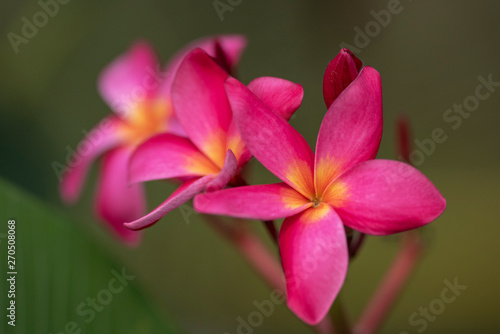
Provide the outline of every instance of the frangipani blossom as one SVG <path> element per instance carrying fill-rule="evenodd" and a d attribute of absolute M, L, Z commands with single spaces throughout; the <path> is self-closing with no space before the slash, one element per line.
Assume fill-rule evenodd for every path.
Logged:
<path fill-rule="evenodd" d="M 270 220 L 285 218 L 279 234 L 279 245 L 282 263 L 287 283 L 287 301 L 290 308 L 296 315 L 308 324 L 317 324 L 327 313 L 343 284 L 348 268 L 348 251 L 344 226 L 372 235 L 387 235 L 423 226 L 438 217 L 445 209 L 445 200 L 431 182 L 415 168 L 401 162 L 386 160 L 374 160 L 379 147 L 382 131 L 382 102 L 381 81 L 378 72 L 370 67 L 365 67 L 349 86 L 333 101 L 324 118 L 318 135 L 315 154 L 303 137 L 291 126 L 276 115 L 251 92 L 235 79 L 229 78 L 226 83 L 226 89 L 241 136 L 252 154 L 269 170 L 284 182 L 274 184 L 249 186 L 226 189 L 196 196 L 194 203 L 196 210 L 203 213 L 225 215 L 249 219 Z"/>
<path fill-rule="evenodd" d="M 144 42 L 135 43 L 126 53 L 115 60 L 102 72 L 98 84 L 101 96 L 115 114 L 110 116 L 93 129 L 80 145 L 88 149 L 78 155 L 78 161 L 68 168 L 63 177 L 60 189 L 62 198 L 67 202 L 75 202 L 78 198 L 89 168 L 97 157 L 103 155 L 95 202 L 97 214 L 108 224 L 120 239 L 130 245 L 138 244 L 141 234 L 123 227 L 123 222 L 137 219 L 145 213 L 145 199 L 142 184 L 128 185 L 128 164 L 131 153 L 141 143 L 155 134 L 167 132 L 185 135 L 173 111 L 171 100 L 171 89 L 173 78 L 182 59 L 187 53 L 195 48 L 203 48 L 230 71 L 235 66 L 246 43 L 245 37 L 237 35 L 226 36 L 205 38 L 192 43 L 177 53 L 167 65 L 163 75 L 159 72 L 157 59 L 151 47 Z"/>
<path fill-rule="evenodd" d="M 251 157 L 249 152 L 242 140 L 233 118 L 231 107 L 223 84 L 230 75 L 200 48 L 188 54 L 180 65 L 172 85 L 172 101 L 178 119 L 189 138 L 185 138 L 171 134 L 160 134 L 148 140 L 136 149 L 130 160 L 130 182 L 138 182 L 174 178 L 186 180 L 177 190 L 152 212 L 141 218 L 124 225 L 131 229 L 138 230 L 152 225 L 167 213 L 191 199 L 196 194 L 206 190 L 217 190 L 226 186 Z M 302 102 L 303 91 L 301 86 L 283 79 L 267 77 L 262 77 L 252 81 L 248 86 L 259 98 L 260 103 L 264 104 L 285 123 Z"/>

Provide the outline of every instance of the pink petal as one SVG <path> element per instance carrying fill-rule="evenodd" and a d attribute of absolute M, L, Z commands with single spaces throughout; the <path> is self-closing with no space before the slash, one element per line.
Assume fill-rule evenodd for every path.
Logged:
<path fill-rule="evenodd" d="M 401 162 L 389 160 L 371 160 L 359 164 L 340 176 L 333 184 L 331 188 L 336 190 L 340 196 L 326 196 L 337 199 L 331 203 L 342 219 L 344 224 L 363 233 L 375 235 L 386 235 L 400 232 L 420 227 L 436 219 L 444 210 L 446 206 L 445 200 L 436 188 L 420 171 L 409 165 Z"/>
<path fill-rule="evenodd" d="M 235 69 L 240 59 L 242 52 L 246 48 L 247 42 L 245 36 L 241 35 L 222 35 L 216 38 L 216 44 L 212 43 L 206 47 L 200 47 L 206 50 L 208 54 L 215 58 L 217 60 L 223 58 L 224 62 L 227 66 L 226 70 L 232 75 L 234 75 Z M 215 47 L 213 52 L 209 47 L 213 45 Z"/>
<path fill-rule="evenodd" d="M 382 133 L 382 96 L 380 76 L 376 70 L 367 66 L 360 73 L 353 83 L 332 103 L 325 116 L 321 125 L 317 141 L 315 163 L 315 184 L 319 197 L 334 179 L 344 171 L 362 161 L 374 158 L 378 150 Z"/>
<path fill-rule="evenodd" d="M 175 114 L 171 114 L 169 118 L 167 128 L 169 133 L 170 133 L 183 137 L 187 137 L 187 135 L 185 131 L 182 127 Z"/>
<path fill-rule="evenodd" d="M 234 177 L 238 167 L 238 163 L 234 154 L 231 150 L 228 150 L 225 159 L 223 167 L 219 172 L 215 178 L 207 184 L 206 189 L 208 191 L 216 191 L 221 189 L 225 187 L 231 180 Z"/>
<path fill-rule="evenodd" d="M 284 119 L 288 121 L 296 110 L 300 107 L 303 97 L 303 89 L 301 85 L 284 79 L 271 77 L 262 77 L 255 79 L 248 84 L 248 88 L 260 99 L 272 109 L 273 111 Z"/>
<path fill-rule="evenodd" d="M 241 218 L 263 220 L 272 220 L 290 216 L 298 213 L 313 205 L 312 203 L 296 191 L 284 183 L 275 184 L 248 186 L 224 189 L 220 191 L 202 194 L 197 195 L 194 200 L 194 207 L 197 212 L 210 214 L 224 215 Z"/>
<path fill-rule="evenodd" d="M 127 166 L 131 151 L 129 148 L 123 147 L 112 150 L 105 155 L 102 165 L 101 174 L 99 178 L 96 199 L 96 206 L 97 212 L 102 219 L 107 222 L 114 232 L 119 237 L 125 242 L 131 244 L 137 244 L 140 240 L 141 234 L 136 232 L 131 231 L 123 226 L 124 222 L 136 219 L 143 215 L 146 207 L 143 189 L 140 185 L 128 185 L 127 174 Z"/>
<path fill-rule="evenodd" d="M 303 91 L 302 86 L 283 79 L 268 77 L 263 77 L 252 80 L 247 86 L 251 91 L 274 111 L 278 115 L 288 121 L 301 104 L 303 95 Z M 252 158 L 251 154 L 240 135 L 239 130 L 233 117 L 228 133 L 228 148 L 232 150 L 237 158 L 240 169 Z"/>
<path fill-rule="evenodd" d="M 234 154 L 238 162 L 239 170 L 252 158 L 252 155 L 242 139 L 237 125 L 234 118 L 233 118 L 229 127 L 227 135 L 227 148 L 231 150 Z"/>
<path fill-rule="evenodd" d="M 313 173 L 313 152 L 303 137 L 290 125 L 283 119 L 273 112 L 246 87 L 235 79 L 229 78 L 226 83 L 226 89 L 234 114 L 235 119 L 243 139 L 252 154 L 269 170 L 282 180 L 308 198 L 314 196 Z"/>
<path fill-rule="evenodd" d="M 139 146 L 137 148 L 131 157 L 129 167 L 129 176 L 131 182 L 140 182 L 178 177 L 193 176 L 202 176 L 219 172 L 220 168 L 217 167 L 186 138 L 181 137 L 171 134 L 166 133 L 154 136 Z"/>
<path fill-rule="evenodd" d="M 60 188 L 61 197 L 67 202 L 71 203 L 75 202 L 78 198 L 90 166 L 97 157 L 108 150 L 118 145 L 120 141 L 120 137 L 116 130 L 119 120 L 114 116 L 105 119 L 97 126 L 89 132 L 85 138 L 78 145 L 75 153 L 69 158 L 69 152 L 67 158 L 68 166 L 62 177 Z"/>
<path fill-rule="evenodd" d="M 349 50 L 344 48 L 339 53 L 328 65 L 325 72 L 323 82 L 323 91 L 324 99 L 328 109 L 332 103 L 340 94 L 357 76 L 362 66 L 362 62 Z"/>
<path fill-rule="evenodd" d="M 120 114 L 129 112 L 134 105 L 144 99 L 152 97 L 158 87 L 159 78 L 158 69 L 158 62 L 154 53 L 150 45 L 145 42 L 137 42 L 127 52 L 112 62 L 101 74 L 98 81 L 99 90 L 103 98 L 112 110 Z"/>
<path fill-rule="evenodd" d="M 310 208 L 294 216 L 285 219 L 280 231 L 279 240 L 281 258 L 287 286 L 287 302 L 290 309 L 303 321 L 312 325 L 319 323 L 326 315 L 342 286 L 347 273 L 348 261 L 348 252 L 344 227 L 338 215 L 329 205 L 323 203 L 316 208 Z"/>
<path fill-rule="evenodd" d="M 246 39 L 243 35 L 221 35 L 202 38 L 194 41 L 188 44 L 174 55 L 166 66 L 162 85 L 159 90 L 161 96 L 171 97 L 171 86 L 178 68 L 185 56 L 192 51 L 197 48 L 204 50 L 208 55 L 215 58 L 218 56 L 217 51 L 218 50 L 223 52 L 224 61 L 226 61 L 233 71 L 238 62 L 242 52 L 247 44 Z"/>
<path fill-rule="evenodd" d="M 172 88 L 172 99 L 175 112 L 181 124 L 189 137 L 198 148 L 210 158 L 217 166 L 222 167 L 226 153 L 226 135 L 231 119 L 231 109 L 224 88 L 224 82 L 228 75 L 201 49 L 196 49 L 187 55 L 178 70 Z"/>
<path fill-rule="evenodd" d="M 154 210 L 148 214 L 134 221 L 131 221 L 124 224 L 126 227 L 132 230 L 140 230 L 153 225 L 165 215 L 169 212 L 190 200 L 193 196 L 202 191 L 210 181 L 214 179 L 215 175 L 208 175 L 203 177 L 190 180 L 185 182 L 175 191 L 161 204 Z"/>
<path fill-rule="evenodd" d="M 126 223 L 125 226 L 133 230 L 139 230 L 148 227 L 152 225 L 169 212 L 187 202 L 197 194 L 208 188 L 209 189 L 218 190 L 225 186 L 233 176 L 237 167 L 237 163 L 233 153 L 228 150 L 226 157 L 224 166 L 219 174 L 211 174 L 200 178 L 196 178 L 185 182 L 175 191 L 161 204 L 154 210 L 148 214 L 134 221 Z"/>

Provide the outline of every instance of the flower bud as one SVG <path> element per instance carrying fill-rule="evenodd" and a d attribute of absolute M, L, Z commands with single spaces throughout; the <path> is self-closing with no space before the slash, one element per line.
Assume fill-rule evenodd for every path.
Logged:
<path fill-rule="evenodd" d="M 343 47 L 339 53 L 328 65 L 325 72 L 323 82 L 323 96 L 328 109 L 332 103 L 349 84 L 357 77 L 363 63 L 349 50 Z"/>
<path fill-rule="evenodd" d="M 409 121 L 407 117 L 403 115 L 400 115 L 397 120 L 397 141 L 396 143 L 397 147 L 397 151 L 399 160 L 404 161 L 402 162 L 410 163 L 411 143 L 412 138 Z"/>

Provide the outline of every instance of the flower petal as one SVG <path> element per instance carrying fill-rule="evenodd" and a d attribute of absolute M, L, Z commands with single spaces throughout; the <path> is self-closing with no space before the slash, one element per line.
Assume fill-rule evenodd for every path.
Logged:
<path fill-rule="evenodd" d="M 238 62 L 242 52 L 246 46 L 247 42 L 245 37 L 242 35 L 222 35 L 220 36 L 213 36 L 201 38 L 190 43 L 183 48 L 174 55 L 166 66 L 162 85 L 159 90 L 160 95 L 170 98 L 171 94 L 171 86 L 178 68 L 185 56 L 190 52 L 197 48 L 204 50 L 208 55 L 215 58 L 223 56 L 225 60 L 224 60 L 230 67 L 232 72 Z M 222 50 L 222 56 L 220 53 Z"/>
<path fill-rule="evenodd" d="M 302 101 L 303 95 L 303 91 L 302 86 L 283 79 L 270 77 L 261 77 L 250 82 L 247 87 L 260 99 L 271 108 L 274 112 L 287 121 L 290 119 L 293 114 L 299 107 Z M 241 169 L 252 157 L 241 136 L 238 128 L 233 118 L 229 128 L 227 137 L 228 145 L 228 149 L 232 150 L 237 158 L 239 165 Z"/>
<path fill-rule="evenodd" d="M 240 59 L 242 52 L 246 48 L 247 42 L 245 36 L 241 35 L 222 35 L 215 38 L 216 44 L 212 43 L 205 47 L 200 47 L 208 52 L 207 53 L 213 57 L 218 61 L 222 58 L 224 59 L 224 63 L 227 65 L 225 69 L 232 75 L 236 74 L 235 73 L 235 68 Z M 209 47 L 213 45 L 214 47 L 214 51 Z"/>
<path fill-rule="evenodd" d="M 317 141 L 315 161 L 315 184 L 319 197 L 330 183 L 340 174 L 358 163 L 375 157 L 379 148 L 382 131 L 382 96 L 380 76 L 376 70 L 366 65 L 362 70 L 357 78 L 335 100 L 328 110 L 321 125 Z"/>
<path fill-rule="evenodd" d="M 233 118 L 227 133 L 227 148 L 231 150 L 234 154 L 238 162 L 238 168 L 240 169 L 252 158 L 252 154 L 250 152 L 248 148 L 245 144 L 242 138 L 237 125 L 234 118 Z"/>
<path fill-rule="evenodd" d="M 178 177 L 191 176 L 204 176 L 210 174 L 217 173 L 221 170 L 216 166 L 186 138 L 181 137 L 171 134 L 166 133 L 154 136 L 139 146 L 137 148 L 131 157 L 129 167 L 129 176 L 131 182 L 140 182 Z"/>
<path fill-rule="evenodd" d="M 357 77 L 362 65 L 362 63 L 350 50 L 343 48 L 339 53 L 328 65 L 325 72 L 323 82 L 323 94 L 326 105 L 328 109 L 332 103 L 349 84 Z"/>
<path fill-rule="evenodd" d="M 225 187 L 231 180 L 234 177 L 238 167 L 238 163 L 234 154 L 231 150 L 228 150 L 226 154 L 225 161 L 223 167 L 219 172 L 215 178 L 207 184 L 206 189 L 208 191 L 216 191 L 221 189 Z"/>
<path fill-rule="evenodd" d="M 136 43 L 124 54 L 112 62 L 101 74 L 98 81 L 99 90 L 103 98 L 112 110 L 120 114 L 124 114 L 130 112 L 134 105 L 144 99 L 153 97 L 155 92 L 158 87 L 159 76 L 158 71 L 158 62 L 154 53 L 150 45 L 143 41 Z"/>
<path fill-rule="evenodd" d="M 90 166 L 97 157 L 108 150 L 116 146 L 120 143 L 120 137 L 116 130 L 119 122 L 118 118 L 114 116 L 103 120 L 86 135 L 85 139 L 78 144 L 77 149 L 71 160 L 67 158 L 68 165 L 62 177 L 60 185 L 60 193 L 63 200 L 69 203 L 75 202 L 78 198 Z"/>
<path fill-rule="evenodd" d="M 226 189 L 219 191 L 201 194 L 197 195 L 194 200 L 194 207 L 197 212 L 210 214 L 223 215 L 240 218 L 263 220 L 272 220 L 290 216 L 298 213 L 313 205 L 312 203 L 296 191 L 284 183 L 278 183 L 274 184 L 247 186 Z"/>
<path fill-rule="evenodd" d="M 133 230 L 139 230 L 151 226 L 166 214 L 176 208 L 187 202 L 197 194 L 207 189 L 210 189 L 215 191 L 223 188 L 230 180 L 234 175 L 237 168 L 237 161 L 232 152 L 228 150 L 226 157 L 224 166 L 218 174 L 211 174 L 200 178 L 196 178 L 185 182 L 175 191 L 171 195 L 171 196 L 153 211 L 145 216 L 132 222 L 126 223 L 125 226 Z"/>
<path fill-rule="evenodd" d="M 361 163 L 343 174 L 335 181 L 327 192 L 335 192 L 335 188 L 343 195 L 337 196 L 328 195 L 331 199 L 336 197 L 336 201 L 330 201 L 346 225 L 363 233 L 375 235 L 386 235 L 400 232 L 420 227 L 434 220 L 444 211 L 446 204 L 445 200 L 433 184 L 417 169 L 407 164 L 397 161 L 377 159 Z"/>
<path fill-rule="evenodd" d="M 249 83 L 247 87 L 260 99 L 272 109 L 273 111 L 284 119 L 288 121 L 296 110 L 300 107 L 303 97 L 303 89 L 301 85 L 284 79 L 271 77 L 261 77 L 255 79 Z"/>
<path fill-rule="evenodd" d="M 193 196 L 202 191 L 203 191 L 207 184 L 214 179 L 215 175 L 211 174 L 200 178 L 196 178 L 185 182 L 175 191 L 161 204 L 154 210 L 148 214 L 134 221 L 128 222 L 123 225 L 132 230 L 141 230 L 154 224 L 169 212 L 190 200 Z"/>
<path fill-rule="evenodd" d="M 287 302 L 290 309 L 303 321 L 312 325 L 319 323 L 326 315 L 342 286 L 347 273 L 348 261 L 348 252 L 345 232 L 343 224 L 336 212 L 328 205 L 324 203 L 315 208 L 310 208 L 294 216 L 285 219 L 280 231 L 279 238 L 280 252 L 287 285 Z"/>
<path fill-rule="evenodd" d="M 100 217 L 105 220 L 115 233 L 118 236 L 125 242 L 131 244 L 135 244 L 139 242 L 141 235 L 124 227 L 122 223 L 141 217 L 144 213 L 146 207 L 145 200 L 145 196 L 141 185 L 129 185 L 127 178 L 127 166 L 131 151 L 129 148 L 124 147 L 114 149 L 107 153 L 104 158 L 98 183 L 96 199 L 96 210 Z"/>
<path fill-rule="evenodd" d="M 179 67 L 172 86 L 172 100 L 174 109 L 181 124 L 192 142 L 218 166 L 222 167 L 226 154 L 226 135 L 232 116 L 231 109 L 224 88 L 224 81 L 229 75 L 223 70 L 201 49 L 196 49 L 187 55 Z"/>
<path fill-rule="evenodd" d="M 252 154 L 269 170 L 282 180 L 308 198 L 314 196 L 313 171 L 313 152 L 303 137 L 290 125 L 283 119 L 272 111 L 246 87 L 235 79 L 229 78 L 226 82 L 226 89 L 233 110 L 234 116 L 242 137 Z"/>
<path fill-rule="evenodd" d="M 183 137 L 187 137 L 187 135 L 185 131 L 174 113 L 172 113 L 168 121 L 167 130 L 170 133 Z"/>

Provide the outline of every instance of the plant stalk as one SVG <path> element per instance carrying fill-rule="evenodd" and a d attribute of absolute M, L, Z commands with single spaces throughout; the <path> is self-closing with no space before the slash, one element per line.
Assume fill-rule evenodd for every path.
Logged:
<path fill-rule="evenodd" d="M 234 227 L 219 220 L 217 216 L 205 216 L 209 223 L 214 229 L 217 232 L 227 240 L 232 243 L 235 247 L 260 276 L 264 279 L 269 286 L 282 292 L 283 296 L 286 296 L 286 288 L 284 276 L 281 266 L 275 255 L 271 253 L 266 245 L 253 233 L 247 228 L 243 226 Z M 317 334 L 336 334 L 332 323 L 330 317 L 325 317 L 319 324 L 311 327 Z"/>
<path fill-rule="evenodd" d="M 415 268 L 423 252 L 422 244 L 418 232 L 414 231 L 410 231 L 402 234 L 400 249 L 392 264 L 365 308 L 356 325 L 354 331 L 355 334 L 371 334 L 375 333 L 379 330 L 395 303 L 398 296 L 405 286 L 411 274 Z"/>

